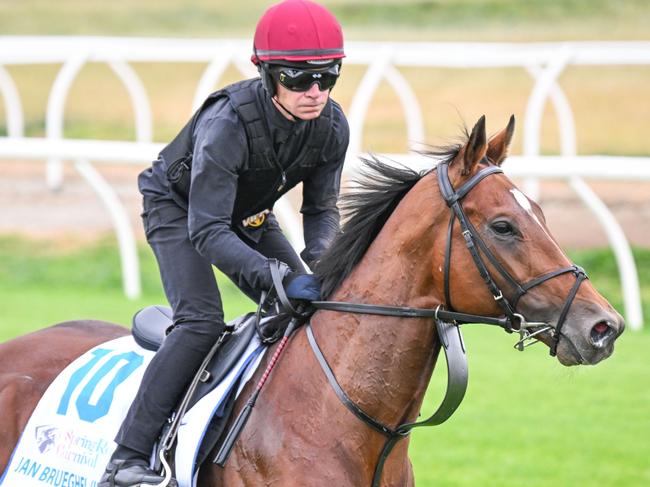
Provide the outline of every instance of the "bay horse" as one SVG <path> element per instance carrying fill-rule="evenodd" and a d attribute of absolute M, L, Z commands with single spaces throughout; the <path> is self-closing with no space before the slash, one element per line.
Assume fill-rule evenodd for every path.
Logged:
<path fill-rule="evenodd" d="M 464 142 L 431 153 L 442 160 L 434 170 L 421 173 L 372 160 L 367 161 L 367 175 L 359 190 L 344 196 L 347 217 L 343 229 L 317 267 L 325 297 L 334 301 L 428 309 L 441 308 L 473 315 L 512 317 L 507 326 L 516 330 L 527 322 L 563 365 L 595 364 L 612 354 L 614 342 L 624 329 L 623 319 L 594 288 L 580 269 L 572 265 L 550 234 L 540 207 L 523 195 L 500 170 L 513 134 L 515 120 L 488 141 L 483 116 Z M 375 468 L 386 438 L 346 409 L 328 383 L 310 346 L 303 326 L 292 337 L 223 469 L 209 462 L 200 470 L 198 486 L 371 486 Z M 392 428 L 416 419 L 441 347 L 431 318 L 371 315 L 320 309 L 310 318 L 313 335 L 343 390 L 367 414 Z M 4 469 L 25 424 L 47 386 L 66 365 L 92 347 L 129 332 L 124 327 L 100 321 L 76 321 L 64 323 L 0 344 L 0 472 Z M 412 486 L 415 482 L 408 454 L 409 438 L 397 443 L 386 461 L 380 481 L 381 486 Z M 250 390 L 249 384 L 235 406 L 235 413 L 242 408 Z"/>

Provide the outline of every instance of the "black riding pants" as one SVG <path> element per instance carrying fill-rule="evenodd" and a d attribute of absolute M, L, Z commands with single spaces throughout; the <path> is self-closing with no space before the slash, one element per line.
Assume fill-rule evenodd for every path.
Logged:
<path fill-rule="evenodd" d="M 205 356 L 223 331 L 225 326 L 221 299 L 211 264 L 198 254 L 189 239 L 188 233 L 187 214 L 172 202 L 152 203 L 145 201 L 145 211 L 142 215 L 147 239 L 156 257 L 166 296 L 173 310 L 174 327 L 165 340 L 145 372 L 140 389 L 115 439 L 116 443 L 149 456 L 165 422 L 179 402 Z M 275 258 L 285 263 L 295 270 L 305 270 L 298 256 L 282 233 L 275 219 L 266 222 L 259 242 L 248 242 L 250 246 L 266 257 Z M 245 294 L 256 300 L 260 290 L 244 289 Z"/>

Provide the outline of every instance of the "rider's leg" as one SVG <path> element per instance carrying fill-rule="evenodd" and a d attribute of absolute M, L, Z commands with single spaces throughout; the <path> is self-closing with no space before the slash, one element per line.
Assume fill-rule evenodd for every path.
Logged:
<path fill-rule="evenodd" d="M 147 368 L 139 391 L 115 440 L 119 446 L 107 468 L 117 470 L 115 476 L 115 486 L 130 486 L 136 477 L 146 477 L 153 485 L 163 479 L 148 469 L 148 460 L 164 424 L 178 403 L 204 358 L 225 328 L 220 296 L 211 265 L 196 252 L 188 237 L 186 214 L 176 207 L 167 206 L 162 208 L 155 208 L 145 216 L 147 238 L 156 256 L 166 296 L 174 312 L 174 327 L 167 337 Z M 157 225 L 151 226 L 150 221 L 155 221 Z"/>

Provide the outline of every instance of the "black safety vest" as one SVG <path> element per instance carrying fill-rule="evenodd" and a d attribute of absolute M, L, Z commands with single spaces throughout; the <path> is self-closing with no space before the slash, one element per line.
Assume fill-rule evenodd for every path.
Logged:
<path fill-rule="evenodd" d="M 280 164 L 272 143 L 270 129 L 263 115 L 260 96 L 267 96 L 258 88 L 260 80 L 256 78 L 236 83 L 211 94 L 173 141 L 160 152 L 170 185 L 172 196 L 177 203 L 186 209 L 190 185 L 190 176 L 194 146 L 193 133 L 198 119 L 203 110 L 222 97 L 227 97 L 244 125 L 249 151 L 249 158 L 238 178 L 238 189 L 233 211 L 233 222 L 270 208 L 285 193 L 308 176 L 317 165 L 326 161 L 328 156 L 322 152 L 332 130 L 332 100 L 329 100 L 321 115 L 311 122 L 309 141 L 290 164 L 284 168 Z"/>

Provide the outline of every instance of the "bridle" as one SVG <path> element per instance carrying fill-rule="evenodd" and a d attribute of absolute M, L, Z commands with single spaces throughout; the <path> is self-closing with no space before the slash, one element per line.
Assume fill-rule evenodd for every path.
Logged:
<path fill-rule="evenodd" d="M 509 333 L 516 331 L 521 335 L 514 347 L 521 351 L 536 342 L 542 333 L 551 332 L 550 355 L 555 356 L 565 320 L 581 284 L 588 277 L 583 269 L 575 265 L 558 269 L 542 275 L 524 283 L 519 283 L 495 257 L 469 220 L 462 206 L 462 200 L 478 183 L 489 176 L 503 172 L 499 166 L 493 165 L 485 158 L 481 163 L 488 163 L 455 191 L 448 174 L 449 162 L 440 162 L 436 167 L 438 185 L 443 198 L 451 211 L 446 240 L 444 266 L 444 291 L 447 310 L 441 305 L 434 309 L 390 306 L 330 301 L 316 301 L 311 304 L 318 309 L 352 313 L 369 314 L 407 318 L 432 318 L 436 324 L 439 342 L 444 350 L 448 369 L 448 383 L 446 393 L 440 405 L 431 417 L 423 421 L 402 424 L 393 429 L 376 420 L 350 399 L 340 385 L 317 343 L 310 324 L 306 326 L 308 340 L 317 359 L 331 386 L 340 400 L 349 410 L 370 427 L 384 435 L 387 439 L 381 452 L 373 476 L 372 487 L 379 487 L 384 463 L 397 442 L 408 435 L 414 427 L 439 425 L 449 418 L 461 403 L 467 387 L 467 362 L 459 324 L 478 323 L 499 326 Z M 477 269 L 493 297 L 505 314 L 500 317 L 492 317 L 454 311 L 451 304 L 450 281 L 451 254 L 453 231 L 457 219 L 463 237 Z M 522 314 L 517 312 L 517 305 L 522 296 L 532 289 L 549 280 L 571 272 L 575 277 L 575 281 L 568 294 L 555 326 L 542 322 L 529 322 Z M 515 291 L 514 296 L 508 299 L 492 276 L 481 254 L 485 255 L 490 264 Z"/>
<path fill-rule="evenodd" d="M 440 163 L 437 167 L 437 178 L 441 193 L 447 205 L 452 211 L 448 227 L 444 264 L 444 289 L 446 305 L 452 310 L 449 279 L 450 275 L 451 247 L 454 222 L 458 220 L 463 237 L 477 269 L 493 297 L 505 314 L 505 330 L 510 333 L 515 330 L 520 333 L 520 339 L 514 346 L 520 350 L 538 341 L 536 337 L 547 331 L 552 331 L 552 342 L 550 346 L 551 357 L 556 354 L 561 332 L 570 308 L 582 282 L 588 278 L 582 267 L 574 265 L 557 269 L 521 284 L 509 273 L 489 249 L 475 228 L 468 219 L 461 204 L 462 199 L 483 179 L 493 174 L 503 173 L 500 167 L 493 165 L 488 165 L 475 174 L 457 190 L 453 188 L 448 173 L 448 163 Z M 573 273 L 576 279 L 569 293 L 554 327 L 544 322 L 530 322 L 520 313 L 516 311 L 517 305 L 522 296 L 535 287 L 553 278 L 568 273 Z M 515 290 L 514 296 L 508 299 L 494 280 L 480 254 L 485 255 L 490 263 L 507 283 Z M 532 343 L 525 343 L 532 339 Z"/>
<path fill-rule="evenodd" d="M 447 309 L 440 306 L 434 309 L 372 305 L 346 302 L 318 301 L 311 303 L 319 309 L 365 314 L 374 314 L 403 317 L 430 317 L 459 324 L 474 323 L 486 324 L 499 326 L 509 333 L 516 331 L 520 334 L 520 339 L 514 346 L 520 351 L 538 341 L 537 337 L 541 334 L 549 331 L 553 334 L 550 349 L 551 356 L 556 355 L 562 329 L 571 306 L 582 282 L 588 278 L 584 270 L 576 265 L 567 266 L 547 273 L 520 284 L 505 268 L 489 249 L 478 232 L 468 219 L 462 206 L 462 200 L 477 184 L 490 175 L 504 173 L 500 167 L 492 164 L 485 158 L 481 161 L 488 164 L 466 181 L 458 190 L 454 189 L 448 174 L 449 162 L 440 162 L 436 168 L 438 185 L 442 196 L 451 212 L 447 233 L 443 274 L 445 300 Z M 498 318 L 454 311 L 451 304 L 450 275 L 453 229 L 457 219 L 459 223 L 462 236 L 478 271 L 494 299 L 504 312 L 504 316 Z M 532 289 L 551 279 L 571 272 L 576 279 L 568 294 L 555 326 L 542 322 L 530 322 L 522 314 L 517 312 L 517 305 L 522 296 Z M 515 291 L 514 296 L 508 299 L 492 276 L 481 254 L 485 255 L 488 261 Z"/>

